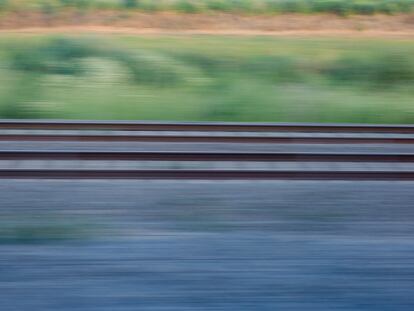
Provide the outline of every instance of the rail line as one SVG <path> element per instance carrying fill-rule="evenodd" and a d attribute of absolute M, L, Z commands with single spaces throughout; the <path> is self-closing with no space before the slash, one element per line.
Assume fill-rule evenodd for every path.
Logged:
<path fill-rule="evenodd" d="M 289 137 L 249 136 L 225 136 L 165 135 L 96 135 L 80 134 L 78 135 L 66 134 L 0 134 L 0 141 L 24 141 L 77 142 L 153 142 L 180 143 L 221 143 L 266 144 L 414 144 L 414 138 L 406 137 L 307 137 L 305 136 L 301 137 L 293 136 Z"/>
<path fill-rule="evenodd" d="M 414 134 L 414 125 L 384 125 L 348 124 L 310 124 L 288 123 L 229 123 L 207 122 L 140 122 L 118 121 L 78 121 L 56 120 L 0 120 L 0 129 L 49 130 L 105 130 L 128 131 L 198 131 L 209 132 L 213 131 L 234 132 L 299 132 L 316 133 L 320 132 L 339 133 L 383 133 L 406 134 Z"/>
<path fill-rule="evenodd" d="M 115 169 L 47 169 L 0 169 L 0 178 L 33 179 L 182 179 L 229 180 L 235 179 L 252 180 L 379 180 L 414 180 L 414 171 L 351 171 L 337 170 L 331 171 L 321 170 L 295 170 L 291 171 L 281 170 L 253 170 L 193 169 L 125 169 L 121 170 Z M 330 153 L 237 153 L 199 152 L 131 152 L 49 151 L 0 151 L 0 160 L 45 160 L 94 161 L 206 161 L 284 162 L 369 162 L 374 163 L 381 162 L 414 163 L 414 154 L 352 154 Z"/>
<path fill-rule="evenodd" d="M 42 170 L 36 169 L 0 169 L 0 179 L 103 179 L 107 180 L 112 179 L 157 179 L 190 180 L 291 180 L 342 180 L 383 181 L 414 181 L 414 172 L 371 171 L 268 171 L 224 170 L 118 170 L 62 170 L 46 169 Z"/>
<path fill-rule="evenodd" d="M 0 160 L 50 160 L 91 161 L 195 161 L 255 162 L 375 162 L 373 163 L 382 162 L 387 163 L 391 162 L 406 163 L 414 163 L 414 154 L 408 153 L 403 154 L 383 153 L 321 153 L 299 152 L 159 152 L 125 151 L 0 151 Z"/>

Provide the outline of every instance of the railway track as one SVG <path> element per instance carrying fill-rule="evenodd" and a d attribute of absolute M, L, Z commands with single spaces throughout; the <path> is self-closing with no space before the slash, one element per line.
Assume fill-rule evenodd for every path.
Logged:
<path fill-rule="evenodd" d="M 42 170 L 36 169 L 0 169 L 0 178 L 5 179 L 106 179 L 162 179 L 185 180 L 354 180 L 377 181 L 386 181 L 390 180 L 397 181 L 414 181 L 414 172 L 367 171 L 264 171 L 260 170 L 256 171 L 232 170 L 130 170 L 100 170 L 86 169 L 82 170 L 46 169 Z"/>
<path fill-rule="evenodd" d="M 414 134 L 414 126 L 406 125 L 401 126 L 393 125 L 362 125 L 340 124 L 273 124 L 229 123 L 181 123 L 169 122 L 165 123 L 143 122 L 66 121 L 1 120 L 0 129 L 4 131 L 0 135 L 0 141 L 27 141 L 74 142 L 142 142 L 193 143 L 237 143 L 254 144 L 258 143 L 267 144 L 414 144 L 414 137 L 406 134 Z M 364 136 L 352 136 L 348 134 L 367 134 Z M 75 133 L 62 133 L 62 131 L 79 131 Z M 123 131 L 123 134 L 113 134 L 113 131 Z M 89 131 L 105 131 L 98 134 Z M 344 134 L 348 136 L 331 136 Z M 10 130 L 16 131 L 10 134 Z M 105 133 L 111 130 L 111 134 Z M 323 134 L 316 136 L 311 134 Z M 35 132 L 40 130 L 44 133 Z M 286 136 L 290 133 L 296 134 Z"/>
<path fill-rule="evenodd" d="M 0 123 L 0 129 L 47 130 L 101 130 L 124 131 L 173 131 L 230 132 L 293 132 L 316 133 L 376 133 L 399 134 L 414 134 L 414 126 L 410 125 L 376 125 L 354 124 L 300 124 L 292 123 L 286 124 L 264 123 L 243 123 L 187 122 L 165 122 L 161 123 L 157 122 L 131 122 L 91 121 L 63 121 L 3 120 Z"/>
<path fill-rule="evenodd" d="M 294 153 L 280 152 L 273 153 L 269 152 L 263 153 L 253 152 L 172 152 L 112 151 L 0 151 L 0 160 L 30 160 L 85 161 L 185 161 L 250 162 L 367 162 L 376 163 L 380 162 L 385 163 L 393 162 L 402 163 L 414 163 L 414 154 L 364 153 L 308 153 L 298 152 Z"/>
<path fill-rule="evenodd" d="M 0 134 L 0 141 L 27 141 L 74 142 L 155 142 L 178 143 L 226 143 L 263 144 L 414 144 L 414 138 L 408 137 L 308 137 L 304 136 L 300 137 L 296 136 L 288 137 L 244 136 L 228 136 L 174 135 L 108 135 L 102 134 L 98 135 L 82 134 Z"/>
<path fill-rule="evenodd" d="M 414 153 L 376 153 L 278 152 L 203 152 L 105 151 L 76 151 L 0 150 L 0 161 L 10 161 L 14 163 L 36 161 L 56 162 L 61 161 L 83 162 L 96 161 L 108 161 L 108 168 L 99 169 L 87 168 L 77 169 L 57 168 L 31 168 L 5 167 L 0 169 L 0 178 L 73 179 L 245 179 L 328 180 L 414 180 L 414 170 L 373 169 L 365 170 L 326 170 L 314 169 L 310 170 L 238 169 L 176 169 L 114 169 L 110 161 L 193 162 L 283 162 L 306 163 L 310 162 L 325 163 L 366 163 L 371 164 L 382 163 L 411 165 L 414 161 Z M 37 142 L 105 142 L 109 143 L 120 142 L 214 143 L 271 144 L 404 144 L 408 145 L 414 143 L 414 126 L 382 125 L 314 124 L 254 124 L 232 123 L 185 123 L 169 122 L 165 123 L 147 122 L 65 121 L 2 120 L 0 124 L 0 141 Z M 92 135 L 89 131 L 104 131 L 106 132 Z M 70 134 L 61 131 L 79 131 Z M 123 134 L 118 131 L 128 131 Z M 285 134 L 278 137 L 278 133 Z"/>

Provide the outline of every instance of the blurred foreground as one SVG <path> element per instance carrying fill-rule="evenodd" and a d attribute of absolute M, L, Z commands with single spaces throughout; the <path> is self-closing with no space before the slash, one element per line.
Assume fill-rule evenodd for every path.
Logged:
<path fill-rule="evenodd" d="M 406 182 L 241 182 L 79 181 L 9 181 L 0 181 L 0 272 L 0 304 L 4 310 L 34 311 L 57 310 L 263 310 L 317 310 L 412 311 L 414 304 L 414 244 L 412 239 L 414 224 L 412 182 Z"/>

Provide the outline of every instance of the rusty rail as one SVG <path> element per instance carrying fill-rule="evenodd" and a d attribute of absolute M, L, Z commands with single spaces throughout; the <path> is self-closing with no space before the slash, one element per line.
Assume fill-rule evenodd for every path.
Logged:
<path fill-rule="evenodd" d="M 0 141 L 46 141 L 55 142 L 59 141 L 64 142 L 153 142 L 180 143 L 245 143 L 256 144 L 260 143 L 267 144 L 414 144 L 414 138 L 406 137 L 308 137 L 304 136 L 300 137 L 294 136 L 290 137 L 252 136 L 219 136 L 159 135 L 94 135 L 82 134 L 80 135 L 66 134 L 0 134 Z"/>
<path fill-rule="evenodd" d="M 0 151 L 0 160 L 63 160 L 86 161 L 198 161 L 263 162 L 390 162 L 409 163 L 414 162 L 414 154 L 409 153 L 405 154 L 381 153 L 325 153 L 291 152 L 188 152 L 152 152 L 130 151 Z"/>
<path fill-rule="evenodd" d="M 305 132 L 314 133 L 318 132 L 341 133 L 383 133 L 406 134 L 414 134 L 414 125 L 377 125 L 355 124 L 313 124 L 291 123 L 236 123 L 200 122 L 149 122 L 117 121 L 83 121 L 61 120 L 0 120 L 0 129 L 18 129 L 33 130 L 37 129 L 46 130 L 110 130 L 133 131 L 200 131 L 207 132 L 211 131 L 252 132 Z"/>
<path fill-rule="evenodd" d="M 227 170 L 122 170 L 46 170 L 9 169 L 5 170 L 3 168 L 0 172 L 0 179 L 171 179 L 178 180 L 182 179 L 189 180 L 237 180 L 241 179 L 246 180 L 338 180 L 395 181 L 414 181 L 414 172 L 369 171 L 259 171 Z"/>

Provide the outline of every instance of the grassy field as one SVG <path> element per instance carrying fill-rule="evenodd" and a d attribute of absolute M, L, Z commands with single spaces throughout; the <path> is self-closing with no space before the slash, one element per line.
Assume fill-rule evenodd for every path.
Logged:
<path fill-rule="evenodd" d="M 148 12 L 159 11 L 173 11 L 189 13 L 214 12 L 235 12 L 261 14 L 266 13 L 276 14 L 289 12 L 310 13 L 328 12 L 342 15 L 353 14 L 368 14 L 381 13 L 392 14 L 400 12 L 405 13 L 413 9 L 414 4 L 414 0 L 0 0 L 0 10 L 6 11 L 15 10 L 40 10 L 48 13 L 67 8 L 76 8 L 82 10 L 100 9 L 123 10 L 140 10 Z"/>
<path fill-rule="evenodd" d="M 45 35 L 3 35 L 0 39 L 0 118 L 64 118 L 89 119 L 193 120 L 317 122 L 414 123 L 414 42 L 402 40 L 356 39 L 296 39 L 265 37 L 199 36 L 103 36 L 52 37 Z"/>

